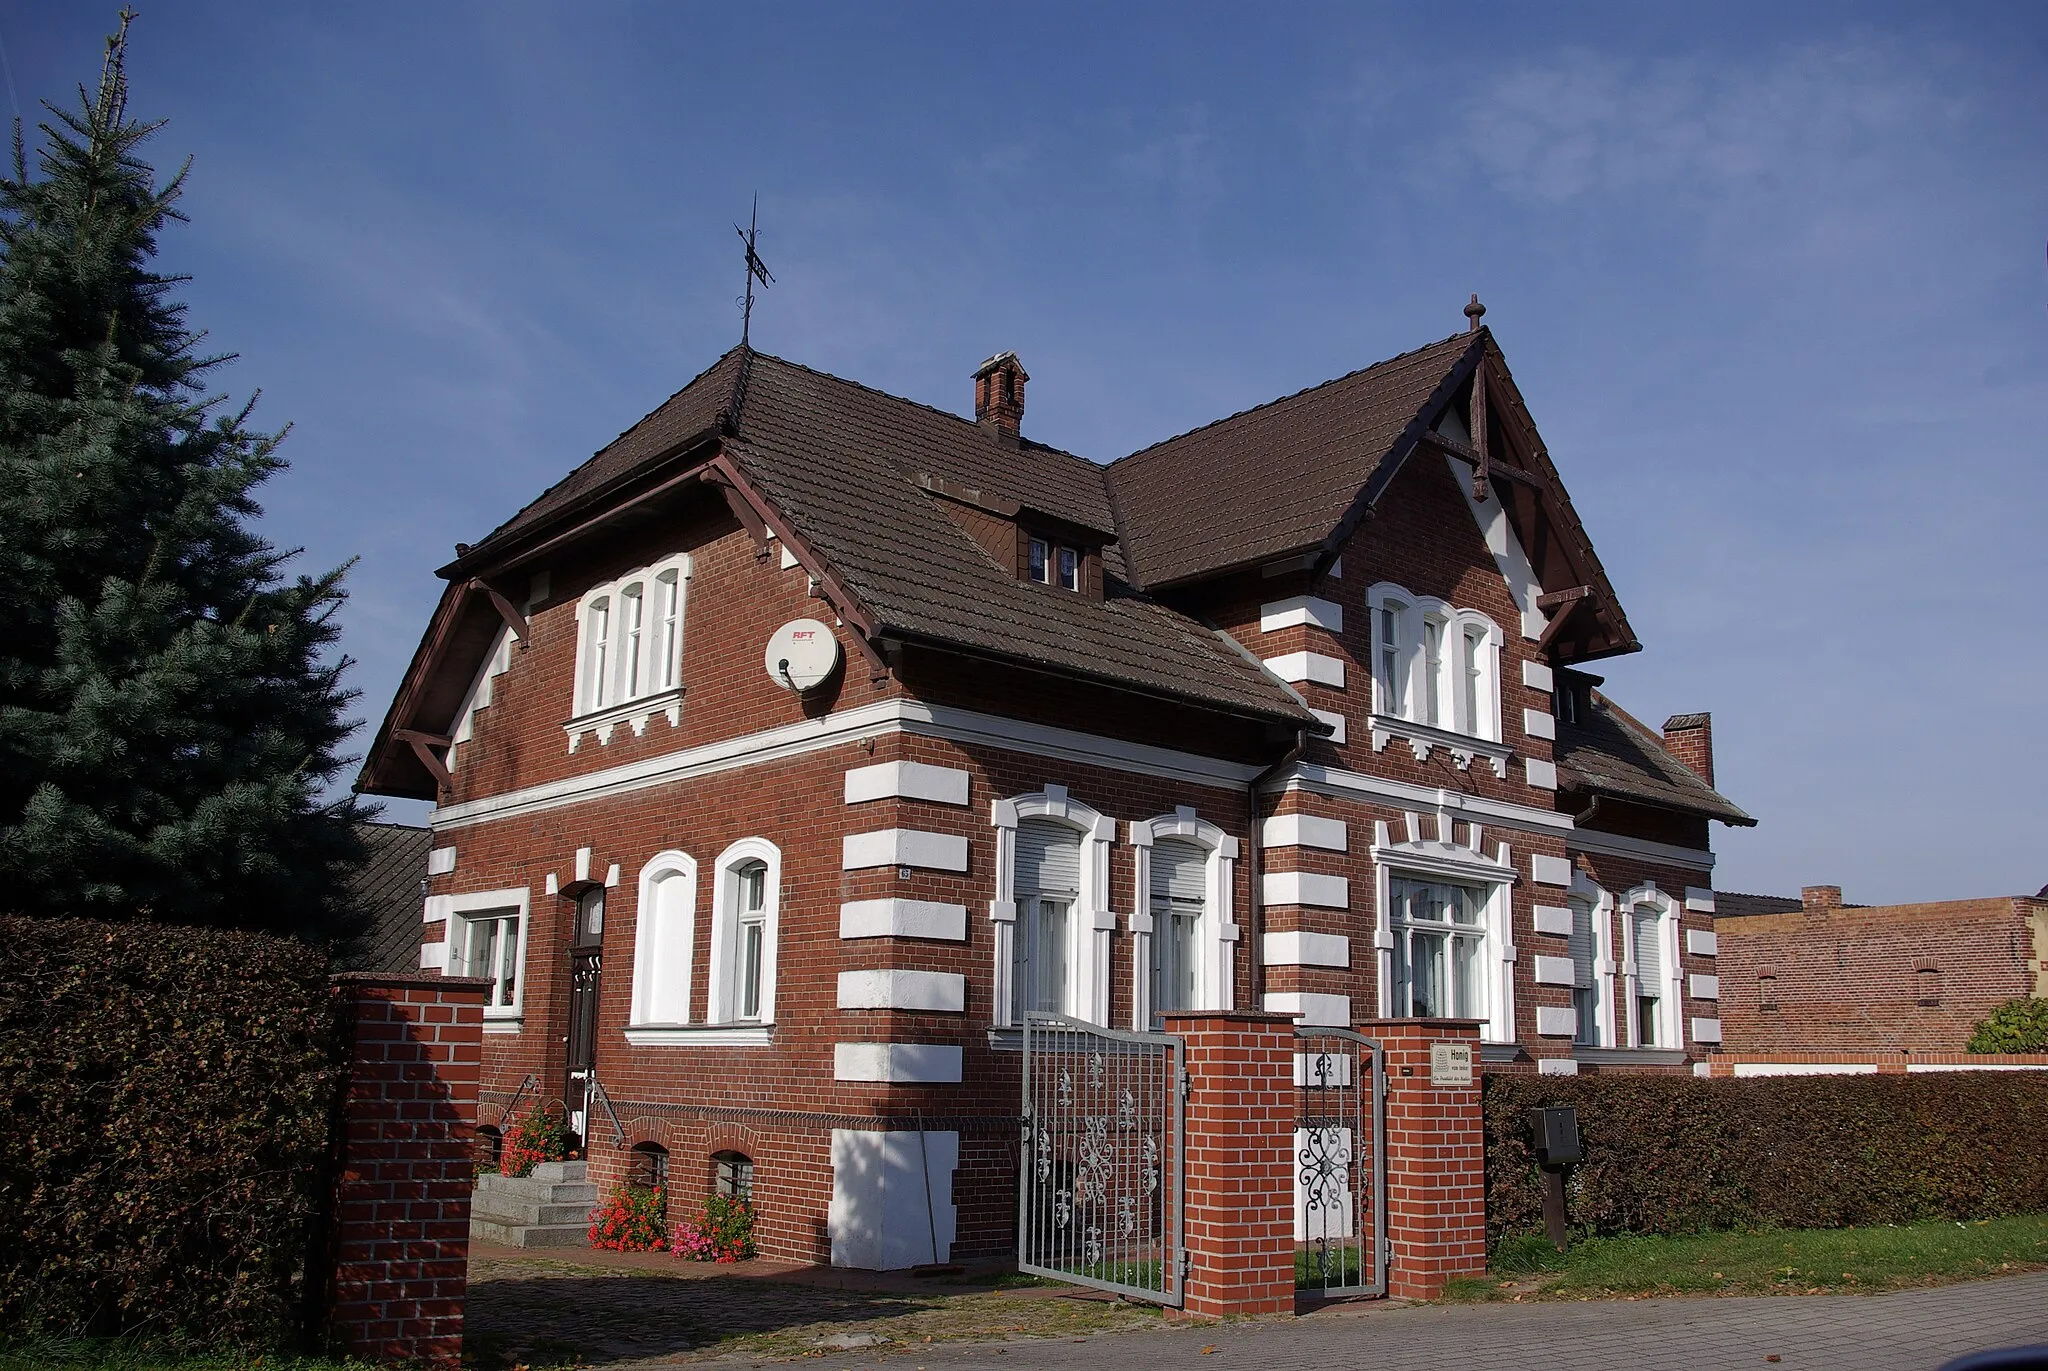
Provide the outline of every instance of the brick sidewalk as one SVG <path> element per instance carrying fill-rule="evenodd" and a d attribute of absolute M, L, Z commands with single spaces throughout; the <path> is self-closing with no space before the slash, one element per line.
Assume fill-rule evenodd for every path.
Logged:
<path fill-rule="evenodd" d="M 1754 1371 L 1767 1366 L 1793 1371 L 1931 1371 L 1953 1356 L 1988 1347 L 2048 1342 L 2048 1272 L 1882 1295 L 1731 1298 L 1446 1306 L 1357 1305 L 1332 1308 L 1295 1320 L 1100 1335 L 1068 1341 L 1039 1340 L 932 1347 L 875 1359 L 873 1353 L 834 1356 L 826 1365 L 905 1371 L 908 1365 L 1017 1371 L 1021 1368 L 1198 1367 L 1203 1371 L 1336 1371 L 1358 1366 L 1380 1371 L 1528 1371 L 1653 1367 L 1674 1371 Z"/>

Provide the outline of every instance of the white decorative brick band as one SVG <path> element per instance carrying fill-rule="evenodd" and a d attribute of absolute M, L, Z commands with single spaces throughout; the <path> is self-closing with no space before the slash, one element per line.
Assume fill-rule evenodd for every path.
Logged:
<path fill-rule="evenodd" d="M 1307 847 L 1342 852 L 1348 849 L 1348 826 L 1344 821 L 1297 813 L 1272 816 L 1263 821 L 1261 832 L 1262 843 L 1268 848 L 1291 847 Z"/>
<path fill-rule="evenodd" d="M 1307 966 L 1350 967 L 1350 940 L 1346 936 L 1290 931 L 1266 933 L 1263 939 L 1263 961 L 1266 966 Z"/>
<path fill-rule="evenodd" d="M 1572 986 L 1575 982 L 1574 966 L 1570 958 L 1536 954 L 1533 958 L 1533 975 L 1538 984 L 1557 986 Z"/>
<path fill-rule="evenodd" d="M 841 1009 L 891 1009 L 959 1013 L 965 1009 L 965 977 L 959 974 L 897 969 L 840 971 L 837 980 L 837 1007 Z"/>
<path fill-rule="evenodd" d="M 1557 789 L 1557 775 L 1555 766 L 1552 762 L 1532 757 L 1523 759 L 1526 780 L 1528 785 L 1533 788 L 1553 791 Z"/>
<path fill-rule="evenodd" d="M 1717 975 L 1695 973 L 1689 976 L 1689 993 L 1692 998 L 1717 1002 L 1719 995 Z"/>
<path fill-rule="evenodd" d="M 1575 1076 L 1580 1074 L 1580 1065 L 1576 1060 L 1569 1058 L 1540 1058 L 1538 1062 L 1538 1075 Z"/>
<path fill-rule="evenodd" d="M 956 1045 L 908 1043 L 842 1042 L 835 1044 L 834 1079 L 838 1081 L 894 1083 L 899 1084 L 930 1083 L 958 1084 L 962 1078 L 962 1049 Z"/>
<path fill-rule="evenodd" d="M 1338 689 L 1345 688 L 1345 662 L 1341 659 L 1318 653 L 1301 651 L 1265 660 L 1265 666 L 1281 679 L 1293 683 L 1309 682 Z"/>
<path fill-rule="evenodd" d="M 1552 670 L 1548 665 L 1534 661 L 1524 661 L 1522 665 L 1522 679 L 1526 687 L 1550 693 L 1554 688 L 1554 679 Z"/>
<path fill-rule="evenodd" d="M 1685 891 L 1685 908 L 1690 911 L 1712 913 L 1716 910 L 1715 893 L 1711 888 L 1687 887 Z"/>
<path fill-rule="evenodd" d="M 1556 936 L 1570 936 L 1574 915 L 1569 907 L 1537 905 L 1532 908 L 1533 924 L 1536 932 Z"/>
<path fill-rule="evenodd" d="M 1340 713 L 1315 709 L 1311 708 L 1309 712 L 1331 728 L 1330 741 L 1337 745 L 1343 745 L 1347 742 L 1348 726 L 1346 716 Z"/>
<path fill-rule="evenodd" d="M 1536 1010 L 1536 1030 L 1539 1035 L 1569 1037 L 1575 1034 L 1577 1027 L 1577 1016 L 1574 1008 L 1566 1007 L 1538 1006 Z"/>
<path fill-rule="evenodd" d="M 1567 889 L 1571 885 L 1572 871 L 1569 861 L 1563 858 L 1542 854 L 1531 854 L 1531 877 L 1538 884 Z"/>
<path fill-rule="evenodd" d="M 1350 1027 L 1350 997 L 1341 995 L 1295 992 L 1269 992 L 1264 997 L 1264 1008 L 1266 1012 L 1293 1016 L 1305 1025 Z"/>
<path fill-rule="evenodd" d="M 843 939 L 898 937 L 964 941 L 966 937 L 966 909 L 965 905 L 903 899 L 877 899 L 842 903 L 839 936 Z"/>
<path fill-rule="evenodd" d="M 1555 719 L 1548 711 L 1526 708 L 1523 711 L 1523 732 L 1530 737 L 1554 740 L 1556 736 Z"/>
<path fill-rule="evenodd" d="M 1271 632 L 1288 627 L 1303 625 L 1318 627 L 1333 632 L 1341 632 L 1343 628 L 1343 610 L 1341 605 L 1312 596 L 1302 595 L 1261 605 L 1261 632 Z"/>
<path fill-rule="evenodd" d="M 1686 939 L 1688 952 L 1696 956 L 1711 957 L 1717 956 L 1718 939 L 1716 932 L 1709 930 L 1687 930 Z"/>
<path fill-rule="evenodd" d="M 446 972 L 449 948 L 449 944 L 445 941 L 433 943 L 423 943 L 420 948 L 419 965 L 422 970 Z"/>
<path fill-rule="evenodd" d="M 1717 1044 L 1722 1042 L 1722 1026 L 1719 1018 L 1704 1018 L 1696 1017 L 1691 1020 L 1691 1036 L 1693 1041 L 1704 1044 Z"/>
<path fill-rule="evenodd" d="M 426 870 L 429 876 L 447 875 L 456 870 L 457 848 L 453 845 L 429 850 Z"/>
<path fill-rule="evenodd" d="M 853 804 L 884 798 L 909 798 L 963 806 L 969 803 L 969 773 L 965 770 L 941 767 L 912 761 L 891 761 L 849 770 L 844 777 L 844 803 Z"/>
<path fill-rule="evenodd" d="M 909 829 L 894 828 L 844 836 L 842 869 L 852 870 L 891 865 L 964 872 L 968 862 L 968 841 L 965 837 Z"/>
<path fill-rule="evenodd" d="M 1263 902 L 1268 905 L 1302 905 L 1322 908 L 1349 909 L 1348 879 L 1340 877 L 1301 872 L 1271 872 L 1264 875 L 1262 883 Z"/>

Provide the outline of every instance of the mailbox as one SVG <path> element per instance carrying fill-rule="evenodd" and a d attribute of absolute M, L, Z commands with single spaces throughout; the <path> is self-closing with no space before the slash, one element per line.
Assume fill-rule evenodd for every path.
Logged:
<path fill-rule="evenodd" d="M 1539 1163 L 1546 1168 L 1557 1167 L 1582 1160 L 1582 1152 L 1575 1109 L 1567 1107 L 1531 1108 L 1528 1116 L 1535 1150 Z"/>

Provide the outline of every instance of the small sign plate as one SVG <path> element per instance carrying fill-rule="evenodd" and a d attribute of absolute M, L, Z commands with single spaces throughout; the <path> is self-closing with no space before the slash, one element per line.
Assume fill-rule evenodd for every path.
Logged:
<path fill-rule="evenodd" d="M 1440 1043 L 1431 1045 L 1431 1083 L 1433 1087 L 1468 1086 L 1473 1083 L 1473 1049 L 1469 1043 Z"/>

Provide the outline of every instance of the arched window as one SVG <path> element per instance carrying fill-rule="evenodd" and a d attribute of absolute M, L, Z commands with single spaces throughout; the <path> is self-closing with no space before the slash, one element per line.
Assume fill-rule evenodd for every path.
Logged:
<path fill-rule="evenodd" d="M 640 876 L 634 964 L 633 1024 L 639 1025 L 681 1025 L 691 1022 L 691 984 L 694 960 L 697 869 L 694 859 L 679 851 L 665 851 L 648 861 Z"/>
<path fill-rule="evenodd" d="M 1225 1011 L 1234 1008 L 1233 949 L 1240 932 L 1231 913 L 1238 841 L 1215 825 L 1199 819 L 1192 808 L 1182 806 L 1173 813 L 1130 824 L 1135 885 L 1145 896 L 1130 920 L 1133 943 L 1132 1027 L 1143 1030 L 1154 1026 L 1162 1014 L 1177 1010 Z"/>
<path fill-rule="evenodd" d="M 1496 843 L 1492 852 L 1482 850 L 1477 827 L 1459 834 L 1450 810 L 1437 814 L 1437 833 L 1426 838 L 1414 814 L 1405 840 L 1396 842 L 1387 824 L 1376 824 L 1372 850 L 1376 889 L 1375 940 L 1379 949 L 1380 1016 L 1482 1018 L 1482 1042 L 1515 1042 L 1515 972 L 1511 893 L 1516 877 L 1508 844 Z"/>
<path fill-rule="evenodd" d="M 645 1141 L 634 1145 L 631 1152 L 627 1184 L 644 1189 L 665 1189 L 668 1185 L 670 1155 L 668 1149 L 656 1142 Z"/>
<path fill-rule="evenodd" d="M 619 708 L 638 734 L 652 712 L 665 709 L 674 723 L 680 714 L 673 699 L 681 684 L 680 667 L 686 592 L 692 564 L 687 556 L 677 556 L 592 588 L 582 599 L 579 618 L 578 668 L 572 713 L 576 718 Z M 608 742 L 617 717 L 570 729 L 572 747 L 585 731 L 598 731 L 601 742 Z M 639 701 L 652 701 L 643 711 L 630 708 Z"/>
<path fill-rule="evenodd" d="M 1573 972 L 1572 1001 L 1575 1014 L 1574 1046 L 1609 1048 L 1617 1047 L 1619 1036 L 1616 1029 L 1613 897 L 1575 867 L 1566 904 L 1571 914 L 1571 926 L 1567 936 L 1567 951 Z"/>
<path fill-rule="evenodd" d="M 997 831 L 996 896 L 989 907 L 994 929 L 994 982 L 990 1006 L 995 1027 L 1019 1026 L 1026 1011 L 1057 1012 L 1104 1025 L 1108 1020 L 1110 940 L 1116 918 L 1108 907 L 1109 851 L 1114 835 L 1114 822 L 1069 797 L 1064 786 L 1047 785 L 1042 792 L 994 802 L 991 819 Z"/>
<path fill-rule="evenodd" d="M 1421 761 L 1434 746 L 1448 746 L 1460 767 L 1468 766 L 1476 755 L 1486 755 L 1497 775 L 1506 776 L 1507 748 L 1469 748 L 1463 738 L 1501 743 L 1499 664 L 1502 636 L 1493 620 L 1477 609 L 1455 607 L 1439 599 L 1414 594 L 1393 583 L 1379 583 L 1367 590 L 1372 635 L 1374 746 L 1377 751 L 1392 736 L 1408 737 Z"/>
<path fill-rule="evenodd" d="M 750 1157 L 735 1151 L 723 1151 L 713 1155 L 713 1193 L 721 1197 L 751 1202 L 754 1188 L 754 1162 Z"/>
<path fill-rule="evenodd" d="M 715 875 L 709 1017 L 713 1023 L 773 1023 L 774 1016 L 776 949 L 779 914 L 780 850 L 762 838 L 747 838 L 732 845 L 719 857 Z"/>
<path fill-rule="evenodd" d="M 500 1168 L 503 1145 L 503 1136 L 500 1129 L 492 1125 L 481 1125 L 476 1129 L 474 1141 L 474 1160 L 479 1171 L 494 1172 Z"/>

